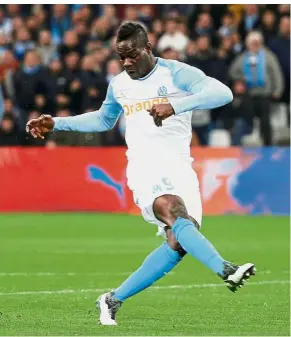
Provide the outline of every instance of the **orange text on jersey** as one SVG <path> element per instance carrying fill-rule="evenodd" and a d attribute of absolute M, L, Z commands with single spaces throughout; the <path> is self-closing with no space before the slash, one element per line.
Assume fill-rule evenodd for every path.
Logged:
<path fill-rule="evenodd" d="M 158 98 L 151 100 L 144 101 L 138 102 L 134 104 L 128 105 L 127 104 L 123 105 L 123 109 L 125 114 L 125 116 L 127 116 L 139 111 L 151 109 L 154 106 L 152 105 L 159 104 L 167 103 L 169 102 L 167 98 L 163 97 L 164 98 Z"/>

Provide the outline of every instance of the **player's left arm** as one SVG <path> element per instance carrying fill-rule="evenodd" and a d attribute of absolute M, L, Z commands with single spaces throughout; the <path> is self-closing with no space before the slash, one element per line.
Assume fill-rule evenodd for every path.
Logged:
<path fill-rule="evenodd" d="M 177 61 L 171 61 L 169 64 L 173 78 L 174 84 L 180 89 L 189 93 L 189 96 L 178 98 L 169 98 L 168 97 L 170 104 L 161 104 L 153 106 L 150 112 L 154 119 L 155 124 L 158 126 L 162 126 L 162 120 L 172 115 L 176 115 L 197 109 L 211 109 L 219 107 L 229 103 L 232 101 L 233 97 L 231 90 L 225 85 L 219 81 L 206 75 L 199 69 Z"/>
<path fill-rule="evenodd" d="M 204 75 L 206 74 L 197 68 L 182 63 L 182 65 L 173 75 L 175 85 L 179 88 L 191 94 L 185 97 L 169 100 L 172 106 L 176 115 L 188 111 L 199 109 L 199 110 L 216 108 L 227 104 L 231 102 L 233 98 L 233 95 L 230 89 L 225 85 L 214 78 Z"/>

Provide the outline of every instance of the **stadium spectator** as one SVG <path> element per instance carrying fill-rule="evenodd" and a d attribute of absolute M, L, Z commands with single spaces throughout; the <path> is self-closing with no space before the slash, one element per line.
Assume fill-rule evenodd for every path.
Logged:
<path fill-rule="evenodd" d="M 167 48 L 170 48 L 175 50 L 179 52 L 183 52 L 186 47 L 188 43 L 189 39 L 184 33 L 178 30 L 178 23 L 176 19 L 168 19 L 165 25 L 165 32 L 161 37 L 157 45 L 157 49 L 160 53 L 161 52 Z"/>
<path fill-rule="evenodd" d="M 285 80 L 285 88 L 284 92 L 282 96 L 282 101 L 286 103 L 288 108 L 290 108 L 290 50 L 290 16 L 285 15 L 281 17 L 279 27 L 279 36 L 275 38 L 271 41 L 269 45 L 271 49 L 276 55 L 279 61 L 281 67 L 283 71 L 283 75 Z M 290 116 L 288 112 L 288 119 Z"/>
<path fill-rule="evenodd" d="M 81 106 L 82 102 L 83 88 L 81 82 L 81 72 L 79 67 L 80 61 L 80 55 L 76 52 L 70 52 L 65 58 L 65 71 L 64 75 L 68 84 L 68 95 L 70 98 L 70 110 L 76 113 L 80 113 Z"/>
<path fill-rule="evenodd" d="M 27 18 L 26 23 L 27 29 L 29 30 L 31 37 L 31 39 L 35 42 L 37 42 L 39 33 L 39 23 L 36 16 L 34 15 L 32 15 Z"/>
<path fill-rule="evenodd" d="M 82 20 L 82 21 L 77 22 L 74 26 L 74 31 L 76 32 L 80 47 L 80 49 L 83 51 L 81 52 L 85 52 L 86 48 L 89 38 L 90 31 L 88 26 L 86 22 Z"/>
<path fill-rule="evenodd" d="M 218 50 L 217 50 L 214 58 L 213 59 L 211 66 L 208 71 L 209 71 L 210 75 L 225 84 L 228 84 L 229 79 L 228 76 L 229 63 L 231 58 L 232 58 L 232 55 L 230 50 L 226 48 L 226 46 L 222 44 Z"/>
<path fill-rule="evenodd" d="M 209 36 L 207 37 L 212 38 L 213 34 L 213 22 L 212 18 L 209 13 L 201 13 L 198 17 L 197 21 L 195 25 L 194 32 L 194 37 L 205 36 Z"/>
<path fill-rule="evenodd" d="M 38 44 L 37 51 L 41 58 L 43 64 L 47 66 L 48 66 L 52 59 L 56 56 L 57 50 L 57 49 L 56 45 L 53 45 L 52 42 L 51 35 L 50 31 L 46 30 L 44 30 L 39 33 L 39 39 Z"/>
<path fill-rule="evenodd" d="M 104 48 L 99 47 L 92 51 L 92 55 L 94 58 L 94 71 L 97 72 L 103 72 L 104 67 L 106 62 L 106 54 Z"/>
<path fill-rule="evenodd" d="M 175 50 L 171 48 L 167 48 L 163 50 L 161 54 L 161 57 L 165 59 L 179 60 L 179 53 Z"/>
<path fill-rule="evenodd" d="M 5 51 L 0 60 L 0 84 L 2 81 L 3 87 L 3 91 L 5 92 L 6 96 L 12 97 L 13 93 L 14 93 L 13 82 L 12 80 L 14 72 L 19 68 L 19 63 L 15 58 L 12 51 L 8 50 L 6 51 Z"/>
<path fill-rule="evenodd" d="M 242 18 L 239 27 L 239 32 L 243 40 L 244 40 L 248 33 L 258 28 L 260 24 L 260 15 L 258 5 L 252 4 L 247 4 L 249 5 L 245 5 L 243 17 Z"/>
<path fill-rule="evenodd" d="M 275 36 L 277 32 L 276 17 L 274 12 L 269 10 L 266 10 L 262 15 L 261 23 L 258 29 L 262 32 L 265 44 L 268 45 L 269 45 L 270 40 L 272 40 Z"/>
<path fill-rule="evenodd" d="M 21 117 L 23 122 L 25 123 L 28 116 L 28 112 L 34 108 L 35 104 L 35 99 L 36 95 L 41 95 L 45 97 L 48 91 L 47 82 L 47 71 L 41 66 L 40 62 L 40 58 L 35 50 L 27 51 L 24 57 L 24 62 L 22 68 L 18 70 L 15 74 L 13 78 L 14 94 L 14 100 L 18 108 L 20 108 L 23 113 Z"/>
<path fill-rule="evenodd" d="M 52 12 L 53 10 L 50 27 L 52 35 L 52 39 L 54 44 L 59 44 L 63 41 L 63 37 L 66 31 L 71 28 L 71 23 L 70 16 L 68 10 L 68 6 L 64 4 L 54 4 L 53 7 Z"/>
<path fill-rule="evenodd" d="M 81 19 L 81 21 L 86 22 L 89 24 L 91 24 L 93 19 L 93 13 L 91 7 L 88 5 L 83 5 L 80 9 L 79 11 Z M 106 9 L 104 12 L 104 17 L 105 15 Z"/>
<path fill-rule="evenodd" d="M 38 23 L 39 30 L 49 30 L 50 27 L 48 21 L 48 15 L 46 11 L 42 9 L 39 9 L 35 14 L 36 19 Z"/>
<path fill-rule="evenodd" d="M 152 24 L 152 31 L 155 35 L 158 40 L 163 34 L 164 28 L 164 26 L 162 20 L 159 19 L 155 19 Z"/>
<path fill-rule="evenodd" d="M 284 15 L 290 16 L 290 4 L 281 4 L 279 5 L 278 6 L 278 11 L 279 17 L 281 17 L 286 16 Z"/>
<path fill-rule="evenodd" d="M 221 23 L 222 23 L 219 29 L 218 28 L 218 33 L 220 37 L 228 37 L 236 31 L 236 28 L 234 22 L 234 17 L 232 13 L 228 12 L 222 18 Z"/>
<path fill-rule="evenodd" d="M 48 96 L 50 108 L 51 112 L 55 111 L 58 106 L 58 104 L 62 104 L 65 100 L 65 104 L 69 99 L 68 97 L 64 100 L 60 99 L 58 95 L 68 95 L 68 88 L 69 82 L 67 78 L 66 79 L 65 71 L 60 60 L 61 59 L 55 58 L 50 62 L 48 70 L 49 70 L 48 77 Z"/>
<path fill-rule="evenodd" d="M 117 59 L 112 59 L 108 61 L 106 68 L 106 80 L 109 85 L 109 83 L 110 81 L 122 71 L 122 68 L 119 60 Z"/>
<path fill-rule="evenodd" d="M 4 107 L 3 114 L 4 115 L 11 115 L 15 117 L 16 118 L 18 114 L 17 113 L 14 108 L 12 100 L 8 98 L 5 98 L 4 100 L 4 104 L 3 109 Z"/>
<path fill-rule="evenodd" d="M 16 57 L 19 61 L 22 61 L 24 57 L 24 55 L 26 51 L 34 48 L 35 47 L 35 43 L 32 41 L 30 33 L 27 29 L 23 28 L 19 30 L 18 29 L 17 34 L 16 41 L 14 45 L 14 53 Z"/>
<path fill-rule="evenodd" d="M 203 71 L 208 75 L 210 75 L 213 63 L 213 61 L 215 57 L 215 52 L 211 45 L 211 42 L 209 37 L 205 35 L 206 36 L 201 36 L 197 38 L 195 47 L 195 51 L 193 56 L 188 56 L 186 59 L 186 63 L 190 64 L 192 66 L 197 67 Z"/>
<path fill-rule="evenodd" d="M 9 46 L 7 37 L 4 33 L 0 33 L 0 58 L 2 57 L 5 52 L 5 51 L 9 49 Z"/>
<path fill-rule="evenodd" d="M 12 31 L 12 22 L 10 18 L 5 17 L 4 9 L 0 8 L 0 35 L 3 34 L 9 39 L 11 35 Z"/>
<path fill-rule="evenodd" d="M 247 91 L 246 83 L 242 80 L 238 80 L 233 83 L 232 90 L 234 96 L 233 100 L 230 104 L 226 106 L 221 109 L 220 117 L 217 125 L 229 130 L 231 134 L 232 142 L 232 146 L 238 146 L 242 145 L 242 137 L 251 133 L 253 128 L 254 108 L 253 101 L 250 95 Z"/>
<path fill-rule="evenodd" d="M 26 29 L 26 27 L 25 20 L 21 17 L 19 16 L 12 19 L 12 23 L 13 31 L 12 29 L 13 37 L 13 42 L 15 42 L 15 37 L 16 33 L 22 29 Z"/>
<path fill-rule="evenodd" d="M 148 39 L 152 47 L 153 54 L 156 55 L 158 54 L 156 53 L 158 53 L 156 48 L 157 46 L 157 38 L 155 33 L 151 32 L 149 32 L 148 35 Z"/>
<path fill-rule="evenodd" d="M 283 76 L 277 59 L 274 54 L 264 47 L 262 34 L 258 32 L 252 32 L 247 35 L 246 42 L 247 51 L 237 57 L 231 66 L 230 71 L 230 76 L 233 80 L 242 79 L 246 81 L 247 87 L 252 97 L 254 104 L 256 113 L 260 120 L 260 132 L 266 146 L 271 145 L 272 140 L 270 120 L 270 100 L 273 99 L 278 100 L 282 95 L 284 88 Z"/>
<path fill-rule="evenodd" d="M 81 107 L 79 111 L 74 112 L 78 114 L 89 109 L 92 111 L 99 109 L 102 103 L 105 98 L 106 92 L 105 87 L 106 89 L 107 84 L 105 80 L 102 75 L 94 71 L 94 57 L 91 55 L 87 55 L 82 59 L 81 70 L 80 78 L 82 87 L 84 91 L 83 94 L 82 103 Z M 116 76 L 120 71 L 120 66 L 115 73 Z M 107 63 L 107 69 L 108 69 L 112 63 Z"/>
<path fill-rule="evenodd" d="M 154 15 L 153 6 L 151 5 L 142 5 L 139 10 L 139 16 L 138 14 L 139 21 L 141 21 L 146 27 L 151 28 Z"/>
<path fill-rule="evenodd" d="M 7 12 L 8 16 L 9 17 L 13 19 L 13 18 L 21 16 L 22 13 L 21 12 L 22 10 L 21 5 L 17 4 L 7 4 L 6 7 Z"/>
<path fill-rule="evenodd" d="M 225 60 L 228 66 L 230 65 L 235 57 L 235 53 L 233 51 L 233 41 L 231 37 L 223 37 L 219 45 L 219 50 L 221 50 L 225 56 Z"/>
<path fill-rule="evenodd" d="M 136 6 L 134 5 L 127 5 L 124 12 L 124 21 L 138 21 L 138 10 Z"/>
<path fill-rule="evenodd" d="M 15 122 L 15 118 L 11 115 L 4 115 L 2 120 L 0 123 L 0 146 L 11 146 L 24 145 L 24 137 L 23 132 L 20 131 L 17 126 Z"/>
<path fill-rule="evenodd" d="M 103 42 L 105 42 L 111 39 L 114 35 L 114 29 L 112 25 L 111 24 L 110 19 L 105 17 L 102 17 L 95 20 L 92 25 L 91 36 L 91 37 Z"/>
<path fill-rule="evenodd" d="M 78 53 L 80 57 L 81 56 L 83 55 L 83 51 L 79 41 L 78 34 L 73 30 L 69 30 L 64 33 L 64 39 L 63 43 L 59 46 L 58 51 L 62 60 L 64 60 L 69 53 L 74 52 Z"/>
<path fill-rule="evenodd" d="M 234 32 L 231 36 L 232 42 L 232 50 L 235 55 L 236 55 L 240 54 L 243 50 L 244 46 L 243 45 L 243 41 L 242 43 L 241 37 L 238 32 Z"/>

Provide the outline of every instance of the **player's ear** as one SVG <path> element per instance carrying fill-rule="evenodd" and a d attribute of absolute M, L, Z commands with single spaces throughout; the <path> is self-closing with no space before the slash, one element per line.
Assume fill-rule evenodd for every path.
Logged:
<path fill-rule="evenodd" d="M 148 54 L 150 54 L 152 50 L 152 44 L 151 46 L 150 42 L 148 42 L 145 48 Z"/>

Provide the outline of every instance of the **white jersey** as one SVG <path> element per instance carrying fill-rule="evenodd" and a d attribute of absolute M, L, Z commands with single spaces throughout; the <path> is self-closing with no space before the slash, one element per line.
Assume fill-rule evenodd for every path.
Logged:
<path fill-rule="evenodd" d="M 112 91 L 114 98 L 121 106 L 126 120 L 125 139 L 128 147 L 127 156 L 129 161 L 140 161 L 147 157 L 147 160 L 152 157 L 156 158 L 174 157 L 178 156 L 185 159 L 190 159 L 190 145 L 192 133 L 191 124 L 192 110 L 181 114 L 172 116 L 163 121 L 163 127 L 157 127 L 154 122 L 148 111 L 155 104 L 160 104 L 172 102 L 178 99 L 192 94 L 178 87 L 175 81 L 175 74 L 182 64 L 178 62 L 159 59 L 156 66 L 146 77 L 138 80 L 131 79 L 125 71 L 118 75 L 112 82 Z M 200 71 L 198 70 L 197 79 L 201 78 Z"/>
<path fill-rule="evenodd" d="M 77 116 L 64 118 L 58 117 L 54 118 L 54 130 L 68 130 L 85 132 L 104 131 L 113 128 L 120 115 L 124 114 L 126 121 L 125 137 L 128 148 L 127 154 L 129 162 L 143 162 L 150 163 L 150 159 L 161 162 L 168 159 L 190 161 L 191 121 L 193 109 L 211 109 L 226 104 L 232 100 L 232 93 L 228 87 L 216 80 L 205 75 L 201 70 L 178 61 L 157 58 L 157 62 L 153 70 L 146 77 L 134 80 L 124 71 L 112 79 L 108 87 L 106 98 L 99 110 Z M 164 120 L 162 127 L 156 127 L 153 118 L 147 110 L 155 104 L 162 104 L 170 103 L 174 110 L 175 114 Z"/>

